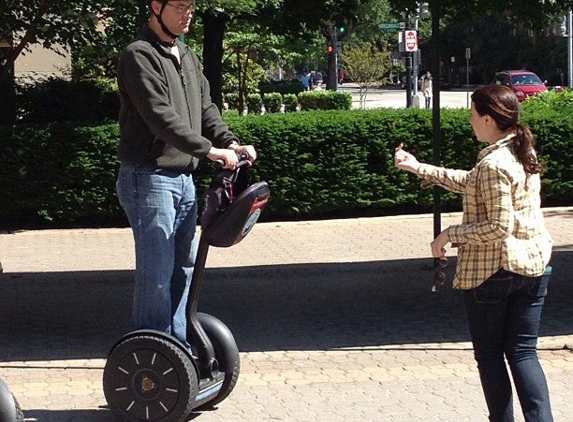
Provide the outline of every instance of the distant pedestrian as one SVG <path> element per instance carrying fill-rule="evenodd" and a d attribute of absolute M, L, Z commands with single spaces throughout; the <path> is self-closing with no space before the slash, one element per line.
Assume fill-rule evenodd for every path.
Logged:
<path fill-rule="evenodd" d="M 309 75 L 309 90 L 311 90 L 315 88 L 316 84 L 316 76 L 314 71 L 311 71 Z"/>
<path fill-rule="evenodd" d="M 323 74 L 321 71 L 317 71 L 316 74 L 316 85 L 315 89 L 317 90 L 321 90 L 322 88 L 323 78 Z"/>
<path fill-rule="evenodd" d="M 552 240 L 545 226 L 540 204 L 540 175 L 543 169 L 537 158 L 534 138 L 529 129 L 520 123 L 520 106 L 516 96 L 509 87 L 498 85 L 488 85 L 476 90 L 472 96 L 470 121 L 478 141 L 488 145 L 479 153 L 476 166 L 470 171 L 449 169 L 421 163 L 411 154 L 398 147 L 395 153 L 395 166 L 416 174 L 427 185 L 438 185 L 449 190 L 463 194 L 463 219 L 461 224 L 451 226 L 440 233 L 431 244 L 432 255 L 436 258 L 444 257 L 448 243 L 458 247 L 458 261 L 453 288 L 462 289 L 474 352 L 488 409 L 490 422 L 514 422 L 512 386 L 506 364 L 507 359 L 525 420 L 529 422 L 553 422 L 547 383 L 537 355 L 537 343 L 541 313 L 548 286 L 548 276 L 544 276 L 552 251 Z"/>
<path fill-rule="evenodd" d="M 421 89 L 425 99 L 425 108 L 430 108 L 432 94 L 433 86 L 433 82 L 432 78 L 431 73 L 430 71 L 427 71 L 425 75 L 421 78 Z"/>
<path fill-rule="evenodd" d="M 309 89 L 310 80 L 308 75 L 307 73 L 303 73 L 300 79 L 301 82 L 303 86 L 304 91 L 308 91 Z"/>

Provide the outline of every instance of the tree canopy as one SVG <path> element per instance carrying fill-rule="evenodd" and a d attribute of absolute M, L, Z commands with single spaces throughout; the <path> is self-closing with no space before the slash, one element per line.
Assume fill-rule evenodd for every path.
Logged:
<path fill-rule="evenodd" d="M 97 40 L 98 36 L 97 30 L 103 5 L 109 6 L 109 2 L 104 2 L 100 0 L 45 0 L 39 1 L 17 0 L 0 0 L 0 40 L 6 41 L 11 44 L 12 48 L 3 50 L 0 54 L 0 84 L 7 78 L 16 60 L 20 55 L 29 52 L 30 46 L 34 44 L 40 44 L 49 49 L 57 50 L 58 46 L 69 47 L 77 43 L 89 44 Z"/>
<path fill-rule="evenodd" d="M 257 23 L 261 34 L 278 35 L 284 41 L 283 52 L 273 43 L 274 54 L 282 60 L 299 59 L 287 49 L 298 48 L 297 54 L 313 57 L 318 53 L 326 58 L 326 43 L 333 34 L 324 28 L 345 27 L 344 34 L 337 34 L 344 41 L 370 42 L 383 52 L 389 38 L 376 28 L 378 23 L 394 19 L 402 21 L 417 14 L 418 1 L 410 0 L 219 0 L 199 1 L 197 5 L 197 20 L 202 30 L 191 34 L 201 40 L 205 73 L 213 86 L 214 97 L 220 92 L 225 33 L 229 25 L 236 31 L 253 26 L 246 23 Z M 61 46 L 73 52 L 75 69 L 84 75 L 94 74 L 113 77 L 118 56 L 124 45 L 136 34 L 139 22 L 147 16 L 146 0 L 41 0 L 37 1 L 19 0 L 0 0 L 0 40 L 12 47 L 0 49 L 0 85 L 8 77 L 16 59 L 29 51 L 31 45 L 40 44 L 47 48 L 56 50 Z M 505 24 L 539 30 L 558 21 L 572 5 L 570 0 L 478 0 L 471 2 L 459 0 L 440 0 L 441 28 L 455 25 L 469 27 L 489 16 L 496 16 Z M 487 41 L 477 41 L 480 34 L 474 34 L 476 48 Z M 322 51 L 316 51 L 321 37 L 323 44 Z M 261 55 L 265 56 L 265 44 L 261 42 Z M 97 58 L 99 67 L 93 67 Z"/>

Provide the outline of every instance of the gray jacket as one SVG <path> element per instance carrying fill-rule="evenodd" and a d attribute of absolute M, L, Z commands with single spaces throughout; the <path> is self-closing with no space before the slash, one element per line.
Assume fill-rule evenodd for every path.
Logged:
<path fill-rule="evenodd" d="M 209 84 L 204 76 L 197 56 L 182 41 L 176 41 L 181 57 L 181 66 L 170 50 L 171 46 L 161 41 L 153 31 L 146 25 L 137 38 L 126 47 L 119 61 L 118 72 L 118 83 L 121 102 L 119 120 L 121 137 L 118 153 L 118 157 L 122 165 L 133 165 L 187 172 L 196 168 L 199 158 L 204 158 L 212 146 L 224 148 L 237 139 L 224 122 L 216 105 L 211 101 Z"/>

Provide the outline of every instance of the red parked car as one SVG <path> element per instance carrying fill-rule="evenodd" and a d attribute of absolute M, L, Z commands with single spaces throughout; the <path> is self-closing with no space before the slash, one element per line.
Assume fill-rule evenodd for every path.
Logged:
<path fill-rule="evenodd" d="M 538 95 L 548 90 L 545 84 L 535 73 L 525 70 L 504 70 L 506 71 L 497 72 L 494 77 L 493 83 L 508 86 L 514 91 L 519 101 L 522 101 L 532 96 Z"/>

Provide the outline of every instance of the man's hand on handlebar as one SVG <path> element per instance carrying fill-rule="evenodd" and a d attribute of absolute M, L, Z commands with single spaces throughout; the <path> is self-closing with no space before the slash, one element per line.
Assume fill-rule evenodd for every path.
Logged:
<path fill-rule="evenodd" d="M 236 152 L 238 156 L 242 156 L 243 154 L 247 154 L 247 158 L 251 165 L 256 159 L 257 155 L 256 151 L 253 145 L 240 145 L 236 143 L 232 143 L 228 148 L 231 149 Z"/>
<path fill-rule="evenodd" d="M 232 145 L 224 149 L 212 147 L 207 155 L 207 158 L 220 164 L 222 168 L 229 169 L 235 169 L 242 155 L 246 154 L 246 158 L 251 165 L 255 160 L 257 155 L 255 148 L 251 145 L 244 145 L 232 144 Z"/>
<path fill-rule="evenodd" d="M 208 159 L 221 165 L 222 168 L 228 169 L 232 169 L 236 168 L 239 158 L 236 152 L 230 149 L 224 149 L 212 147 L 207 155 Z"/>

